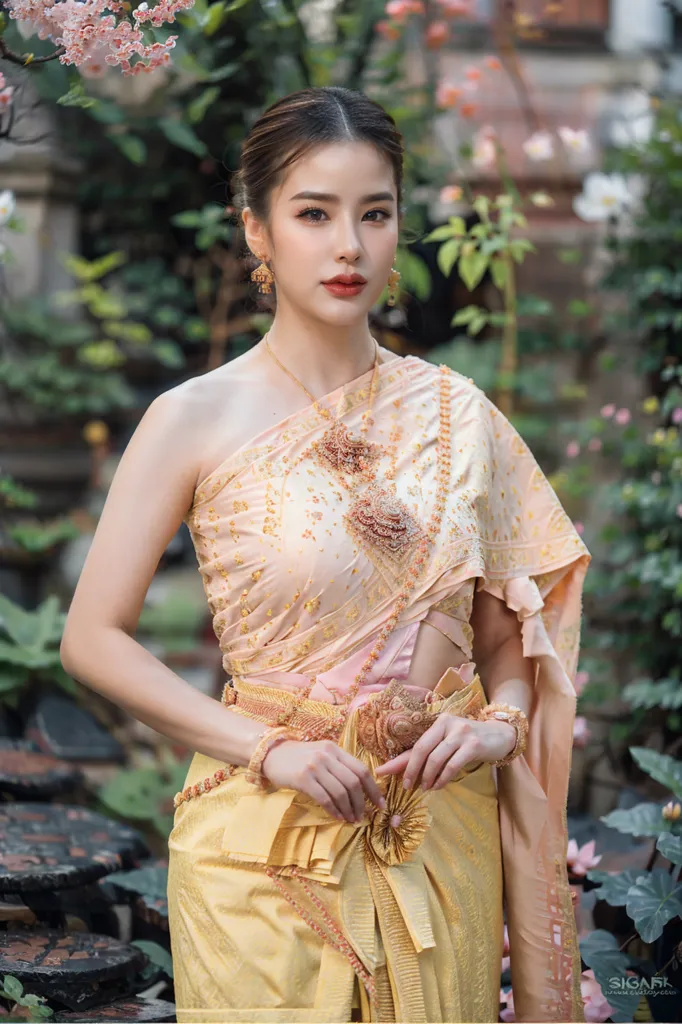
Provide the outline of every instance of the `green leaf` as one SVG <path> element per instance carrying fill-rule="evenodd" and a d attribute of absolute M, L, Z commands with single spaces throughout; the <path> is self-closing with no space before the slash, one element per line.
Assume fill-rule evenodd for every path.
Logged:
<path fill-rule="evenodd" d="M 537 252 L 536 248 L 529 239 L 515 239 L 509 242 L 509 248 L 514 259 L 519 264 L 523 262 L 525 257 L 525 254 L 529 252 Z"/>
<path fill-rule="evenodd" d="M 452 238 L 442 245 L 438 251 L 437 260 L 438 265 L 441 271 L 446 278 L 450 276 L 452 269 L 458 258 L 461 244 L 460 239 Z"/>
<path fill-rule="evenodd" d="M 488 257 L 477 250 L 473 252 L 462 256 L 459 261 L 459 273 L 462 280 L 469 291 L 472 291 L 480 282 L 488 266 Z"/>
<path fill-rule="evenodd" d="M 654 869 L 648 874 L 640 875 L 635 884 L 630 890 L 626 907 L 627 912 L 632 919 L 642 939 L 646 942 L 653 942 L 661 936 L 665 923 L 682 914 L 682 886 L 677 883 L 675 877 L 662 869 Z"/>
<path fill-rule="evenodd" d="M 16 1002 L 22 997 L 24 989 L 22 983 L 15 977 L 10 975 L 6 975 L 3 980 L 3 985 L 8 997 Z"/>
<path fill-rule="evenodd" d="M 630 753 L 640 768 L 654 779 L 670 789 L 678 800 L 682 800 L 682 762 L 668 755 L 660 754 L 654 750 L 641 747 L 630 747 Z"/>
<path fill-rule="evenodd" d="M 26 611 L 6 597 L 0 593 L 0 624 L 16 645 L 24 647 L 32 646 L 35 624 L 34 614 Z"/>
<path fill-rule="evenodd" d="M 641 869 L 627 869 L 612 875 L 606 871 L 594 869 L 587 872 L 587 878 L 592 881 L 602 883 L 596 894 L 597 898 L 603 900 L 613 906 L 626 906 L 629 890 L 634 885 L 641 873 Z"/>
<path fill-rule="evenodd" d="M 145 142 L 137 136 L 126 134 L 109 133 L 109 137 L 116 145 L 126 158 L 136 165 L 144 164 L 147 158 L 147 148 Z"/>
<path fill-rule="evenodd" d="M 610 1019 L 620 1022 L 631 1022 L 636 1008 L 640 1001 L 640 992 L 630 993 L 622 984 L 627 977 L 626 970 L 630 965 L 630 959 L 627 954 L 619 950 L 616 937 L 605 930 L 598 929 L 589 933 L 584 939 L 580 940 L 580 954 L 588 967 L 592 969 L 604 996 L 615 1011 Z"/>
<path fill-rule="evenodd" d="M 682 836 L 665 833 L 658 837 L 657 847 L 663 856 L 674 864 L 680 866 L 682 865 Z"/>
<path fill-rule="evenodd" d="M 184 356 L 180 347 L 172 341 L 158 341 L 151 346 L 151 350 L 160 363 L 164 366 L 174 369 L 184 368 L 185 362 Z"/>
<path fill-rule="evenodd" d="M 144 952 L 148 957 L 151 963 L 161 968 L 168 977 L 173 979 L 173 963 L 171 955 L 164 947 L 150 940 L 139 939 L 135 939 L 130 943 L 136 946 Z"/>
<path fill-rule="evenodd" d="M 424 242 L 437 242 L 446 241 L 453 238 L 454 233 L 450 224 L 438 226 L 434 229 L 424 238 Z"/>
<path fill-rule="evenodd" d="M 470 305 L 457 311 L 451 322 L 453 326 L 468 324 L 481 312 L 481 307 L 474 305 Z"/>
<path fill-rule="evenodd" d="M 502 258 L 492 259 L 490 265 L 491 275 L 495 285 L 499 290 L 503 291 L 507 282 L 509 274 L 509 267 L 506 261 Z"/>
<path fill-rule="evenodd" d="M 609 827 L 614 828 L 624 834 L 629 834 L 642 837 L 659 835 L 670 830 L 668 823 L 662 816 L 662 806 L 654 803 L 641 803 L 629 809 L 617 809 L 599 818 Z"/>
<path fill-rule="evenodd" d="M 574 265 L 579 263 L 582 258 L 582 250 L 575 248 L 565 248 L 558 251 L 557 254 L 558 259 L 563 263 L 567 265 Z"/>
<path fill-rule="evenodd" d="M 210 107 L 220 95 L 220 88 L 217 86 L 211 86 L 205 90 L 188 105 L 187 112 L 187 118 L 192 124 L 196 124 L 202 121 L 207 111 Z M 213 7 L 218 6 L 214 3 Z"/>
<path fill-rule="evenodd" d="M 68 92 L 57 99 L 58 104 L 68 107 L 76 107 L 86 109 L 95 106 L 99 101 L 95 98 L 87 95 L 82 81 L 80 81 L 71 86 Z"/>
<path fill-rule="evenodd" d="M 158 123 L 169 142 L 199 157 L 207 156 L 208 151 L 204 142 L 200 140 L 189 124 L 169 117 L 164 117 L 159 119 Z"/>
<path fill-rule="evenodd" d="M 483 313 L 479 313 L 476 317 L 473 318 L 468 327 L 468 333 L 471 337 L 477 335 L 486 325 L 488 321 L 487 315 Z"/>
<path fill-rule="evenodd" d="M 202 219 L 200 211 L 194 210 L 186 210 L 175 215 L 171 218 L 171 222 L 178 227 L 189 228 L 198 228 L 202 222 Z"/>
<path fill-rule="evenodd" d="M 473 202 L 473 208 L 479 215 L 484 220 L 488 218 L 490 206 L 490 201 L 488 197 L 484 195 L 477 195 Z"/>
<path fill-rule="evenodd" d="M 204 18 L 202 18 L 202 30 L 204 35 L 208 37 L 212 36 L 220 28 L 224 21 L 227 13 L 225 0 L 216 0 L 209 8 Z"/>

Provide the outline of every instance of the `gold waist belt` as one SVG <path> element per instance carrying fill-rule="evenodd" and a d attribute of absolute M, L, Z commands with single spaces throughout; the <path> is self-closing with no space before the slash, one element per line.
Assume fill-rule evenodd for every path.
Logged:
<path fill-rule="evenodd" d="M 398 680 L 392 679 L 383 690 L 371 693 L 367 701 L 348 714 L 347 709 L 327 702 L 300 697 L 288 690 L 251 683 L 237 675 L 224 687 L 222 701 L 234 711 L 272 726 L 286 725 L 300 733 L 301 740 L 314 741 L 329 739 L 338 742 L 348 719 L 353 718 L 357 738 L 361 745 L 382 764 L 412 746 L 433 723 L 438 714 L 445 712 L 472 718 L 487 702 L 479 675 L 466 684 L 452 667 L 447 671 L 433 690 L 425 690 L 423 698 L 410 691 Z"/>

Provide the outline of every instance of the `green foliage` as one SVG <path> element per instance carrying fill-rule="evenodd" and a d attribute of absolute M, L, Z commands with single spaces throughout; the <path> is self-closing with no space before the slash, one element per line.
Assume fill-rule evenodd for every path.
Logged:
<path fill-rule="evenodd" d="M 105 807 L 125 820 L 143 821 L 150 822 L 162 837 L 167 838 L 173 825 L 173 799 L 176 793 L 183 788 L 189 764 L 177 761 L 167 753 L 159 763 L 147 767 L 122 769 L 99 790 L 98 794 Z"/>
<path fill-rule="evenodd" d="M 48 1020 L 53 1016 L 53 1011 L 46 1003 L 45 997 L 25 992 L 23 985 L 20 980 L 11 975 L 4 975 L 0 987 L 0 998 L 9 1001 L 12 1005 L 8 1013 L 1 1016 L 4 1021 L 38 1022 Z M 22 1008 L 21 1012 L 17 1012 L 18 1007 Z"/>
<path fill-rule="evenodd" d="M 62 667 L 59 651 L 66 615 L 60 610 L 58 598 L 50 596 L 34 611 L 27 611 L 0 593 L 0 702 L 14 706 L 21 692 L 33 682 L 56 683 L 72 696 L 76 691 L 75 683 Z"/>

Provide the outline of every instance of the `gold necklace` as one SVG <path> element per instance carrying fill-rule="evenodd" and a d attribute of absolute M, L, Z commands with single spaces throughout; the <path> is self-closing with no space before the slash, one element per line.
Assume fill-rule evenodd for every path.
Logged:
<path fill-rule="evenodd" d="M 264 337 L 265 344 L 267 351 L 282 371 L 302 389 L 313 405 L 314 409 L 325 418 L 338 424 L 341 414 L 333 416 L 331 412 L 320 404 L 297 377 L 281 363 L 273 351 L 269 342 L 269 330 Z M 362 434 L 367 433 L 369 427 L 374 422 L 371 416 L 371 410 L 376 391 L 376 386 L 379 363 L 379 346 L 377 340 L 373 338 L 375 346 L 375 358 L 370 386 L 368 408 L 362 415 L 362 424 L 360 430 Z"/>

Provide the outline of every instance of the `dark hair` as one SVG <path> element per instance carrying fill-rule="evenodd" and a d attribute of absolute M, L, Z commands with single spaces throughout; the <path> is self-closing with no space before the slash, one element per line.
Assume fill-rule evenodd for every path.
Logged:
<path fill-rule="evenodd" d="M 403 138 L 393 119 L 382 106 L 361 92 L 336 86 L 306 88 L 287 95 L 274 102 L 254 123 L 242 145 L 240 168 L 232 178 L 233 202 L 239 213 L 248 205 L 259 220 L 267 222 L 270 210 L 271 193 L 283 180 L 285 170 L 315 146 L 345 141 L 366 141 L 387 157 L 391 164 L 397 189 L 398 210 L 401 211 L 404 147 Z"/>

